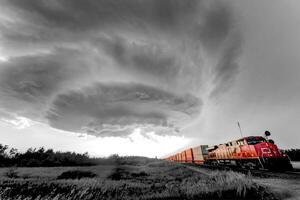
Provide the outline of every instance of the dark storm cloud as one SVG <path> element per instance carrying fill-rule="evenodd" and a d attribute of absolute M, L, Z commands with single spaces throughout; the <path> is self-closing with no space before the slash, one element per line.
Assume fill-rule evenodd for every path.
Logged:
<path fill-rule="evenodd" d="M 142 74 L 140 75 L 152 76 L 152 78 L 159 78 L 162 80 L 174 83 L 180 81 L 175 77 L 178 76 L 181 69 L 184 70 L 184 66 L 182 66 L 179 59 L 175 57 L 177 55 L 171 51 L 173 50 L 166 51 L 166 47 L 162 45 L 152 43 L 148 44 L 149 43 L 144 44 L 130 43 L 123 38 L 119 37 L 115 37 L 111 38 L 102 38 L 98 39 L 99 45 L 103 47 L 105 52 L 112 57 L 115 62 L 124 69 L 131 72 L 136 72 Z"/>
<path fill-rule="evenodd" d="M 0 62 L 0 105 L 5 111 L 47 123 L 56 128 L 102 136 L 128 135 L 135 127 L 142 127 L 144 131 L 150 129 L 161 133 L 174 132 L 189 123 L 188 119 L 196 118 L 200 113 L 201 99 L 207 99 L 205 95 L 216 96 L 229 89 L 238 71 L 239 67 L 236 61 L 241 45 L 240 35 L 235 24 L 231 8 L 218 1 L 180 0 L 74 0 L 5 0 L 0 2 L 0 56 L 8 57 L 8 62 Z"/>
<path fill-rule="evenodd" d="M 191 12 L 193 14 L 198 11 L 198 7 L 201 1 L 191 1 L 185 2 L 178 0 L 167 0 L 163 1 L 157 0 L 146 1 L 138 0 L 112 0 L 114 1 L 102 0 L 95 1 L 93 0 L 80 0 L 76 1 L 68 0 L 61 1 L 57 0 L 50 1 L 40 0 L 42 1 L 33 0 L 35 1 L 27 0 L 22 1 L 14 0 L 8 0 L 4 3 L 12 7 L 23 16 L 33 23 L 41 24 L 55 28 L 68 29 L 74 31 L 79 31 L 97 28 L 105 28 L 112 25 L 123 24 L 139 27 L 142 24 L 137 24 L 138 22 L 145 23 L 149 23 L 154 26 L 162 28 L 174 27 L 186 20 L 190 20 L 188 18 Z"/>
<path fill-rule="evenodd" d="M 27 115 L 31 117 L 42 114 L 41 112 L 48 103 L 51 98 L 58 92 L 66 88 L 72 82 L 80 77 L 83 78 L 85 74 L 89 74 L 84 62 L 78 59 L 78 56 L 83 54 L 75 50 L 65 49 L 57 49 L 50 53 L 29 56 L 25 56 L 13 58 L 8 62 L 4 62 L 0 63 L 0 92 L 1 94 L 0 105 L 10 111 L 27 116 Z"/>
<path fill-rule="evenodd" d="M 228 89 L 232 84 L 237 73 L 238 73 L 239 67 L 237 60 L 238 57 L 241 53 L 242 43 L 241 38 L 241 34 L 237 33 L 232 35 L 234 36 L 230 38 L 229 37 L 226 45 L 225 45 L 223 53 L 221 55 L 216 67 L 216 71 L 214 79 L 215 83 L 215 87 L 213 91 L 211 92 L 210 96 L 213 97 L 217 96 L 228 90 Z"/>
<path fill-rule="evenodd" d="M 11 17 L 19 19 L 6 21 L 0 25 L 2 35 L 5 39 L 4 44 L 9 47 L 17 48 L 18 44 L 28 44 L 39 47 L 55 43 L 56 44 L 60 42 L 69 43 L 88 40 L 103 32 L 124 34 L 126 32 L 148 34 L 153 30 L 155 32 L 159 31 L 163 35 L 181 32 L 186 31 L 181 27 L 189 23 L 192 17 L 189 13 L 195 14 L 198 7 L 201 1 L 195 1 L 183 2 L 178 0 L 172 1 L 168 0 L 164 1 L 156 0 L 147 1 L 135 0 L 112 0 L 114 1 L 102 0 L 98 1 L 92 0 L 81 0 L 77 1 L 67 0 L 61 1 L 57 0 L 51 1 L 28 1 L 8 0 L 1 3 L 15 14 Z"/>
<path fill-rule="evenodd" d="M 225 40 L 232 28 L 234 28 L 234 25 L 232 17 L 233 17 L 228 7 L 226 7 L 221 4 L 217 4 L 219 5 L 216 5 L 207 12 L 205 13 L 204 22 L 201 26 L 197 27 L 198 28 L 199 28 L 197 32 L 195 32 L 199 34 L 200 39 L 205 46 L 206 48 L 211 49 L 218 48 L 220 44 L 221 43 Z"/>
<path fill-rule="evenodd" d="M 120 135 L 127 135 L 133 131 L 136 127 L 148 128 L 152 126 L 157 127 L 167 127 L 171 129 L 175 126 L 179 126 L 189 119 L 200 113 L 202 104 L 201 100 L 188 94 L 182 95 L 175 94 L 151 87 L 139 84 L 130 83 L 126 84 L 109 83 L 105 84 L 101 83 L 97 83 L 91 86 L 80 90 L 72 91 L 56 96 L 48 112 L 46 117 L 49 121 L 50 125 L 56 128 L 76 132 L 87 132 L 94 135 L 101 136 L 107 136 L 107 132 L 113 133 L 117 132 Z"/>

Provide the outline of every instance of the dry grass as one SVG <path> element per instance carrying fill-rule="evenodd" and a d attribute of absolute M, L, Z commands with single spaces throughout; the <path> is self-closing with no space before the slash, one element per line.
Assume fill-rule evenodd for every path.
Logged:
<path fill-rule="evenodd" d="M 253 182 L 251 177 L 233 172 L 223 172 L 217 171 L 208 176 L 205 176 L 176 164 L 158 160 L 145 161 L 145 158 L 140 163 L 135 159 L 135 165 L 130 165 L 130 162 L 119 162 L 118 164 L 110 166 L 103 166 L 63 168 L 37 168 L 15 169 L 19 178 L 9 178 L 1 175 L 0 184 L 0 199 L 26 199 L 30 200 L 51 199 L 81 199 L 85 200 L 94 199 L 277 199 L 266 190 Z M 93 178 L 71 179 L 56 179 L 60 174 L 67 171 L 78 170 L 90 171 L 98 176 Z M 9 169 L 1 169 L 2 174 Z M 28 175 L 26 178 L 22 178 L 24 173 Z"/>
<path fill-rule="evenodd" d="M 101 178 L 105 178 L 110 174 L 114 167 L 115 166 L 109 165 L 99 165 L 97 166 L 93 166 L 73 167 L 17 167 L 19 168 L 13 167 L 14 170 L 20 178 L 44 179 L 54 179 L 62 173 L 66 171 L 75 170 L 87 171 L 91 171 Z M 0 168 L 0 178 L 6 177 L 7 172 L 13 168 L 10 168 L 4 167 L 6 168 Z"/>

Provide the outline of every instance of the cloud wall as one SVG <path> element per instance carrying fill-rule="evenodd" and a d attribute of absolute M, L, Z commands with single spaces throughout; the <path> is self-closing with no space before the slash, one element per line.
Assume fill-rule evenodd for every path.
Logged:
<path fill-rule="evenodd" d="M 0 41 L 1 45 L 0 52 L 1 57 L 0 64 L 0 113 L 4 119 L 7 115 L 26 118 L 47 124 L 58 129 L 89 134 L 102 137 L 108 136 L 125 137 L 132 133 L 134 129 L 139 128 L 143 131 L 154 132 L 161 135 L 179 134 L 181 128 L 186 126 L 199 116 L 206 101 L 220 95 L 231 87 L 239 68 L 237 60 L 241 50 L 242 39 L 231 8 L 218 1 L 180 0 L 152 0 L 148 1 L 134 0 L 67 0 L 59 1 L 34 0 L 29 1 L 5 0 L 0 3 Z"/>

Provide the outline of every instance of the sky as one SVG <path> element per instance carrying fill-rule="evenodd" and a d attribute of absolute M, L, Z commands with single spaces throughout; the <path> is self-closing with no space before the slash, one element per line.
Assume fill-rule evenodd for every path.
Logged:
<path fill-rule="evenodd" d="M 190 146 L 201 144 L 215 145 L 242 137 L 236 122 L 240 122 L 243 136 L 252 135 L 263 135 L 265 130 L 269 130 L 273 138 L 280 148 L 299 148 L 300 135 L 297 127 L 300 117 L 300 65 L 300 25 L 300 2 L 296 0 L 283 1 L 277 0 L 227 0 L 223 1 L 211 0 L 151 0 L 147 1 L 135 0 L 3 0 L 0 4 L 0 143 L 9 145 L 23 151 L 30 147 L 44 147 L 65 151 L 88 152 L 93 156 L 106 156 L 117 153 L 121 155 L 163 156 Z"/>

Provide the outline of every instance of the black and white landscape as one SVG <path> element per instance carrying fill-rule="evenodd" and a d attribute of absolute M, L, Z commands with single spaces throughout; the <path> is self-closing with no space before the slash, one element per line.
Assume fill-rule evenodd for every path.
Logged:
<path fill-rule="evenodd" d="M 217 171 L 210 169 L 197 169 L 159 159 L 193 146 L 203 144 L 214 145 L 251 135 L 263 135 L 265 130 L 269 130 L 278 147 L 285 150 L 294 161 L 299 160 L 299 140 L 298 125 L 300 117 L 300 36 L 300 2 L 296 0 L 136 0 L 0 0 L 0 199 L 114 199 L 123 198 L 168 199 L 227 198 L 282 199 L 300 196 L 300 189 L 294 181 L 299 181 L 299 176 L 281 175 L 273 177 L 254 177 L 236 172 Z M 123 192 L 127 186 L 132 193 Z M 219 186 L 214 190 L 214 183 Z"/>

